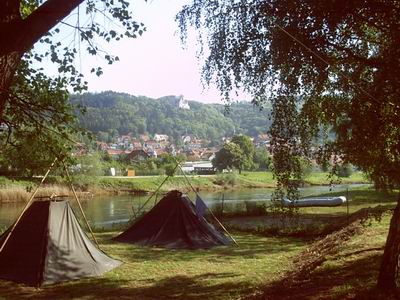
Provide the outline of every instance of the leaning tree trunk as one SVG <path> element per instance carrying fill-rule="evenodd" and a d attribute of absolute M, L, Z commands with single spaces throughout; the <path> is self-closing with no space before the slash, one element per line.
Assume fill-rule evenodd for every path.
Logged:
<path fill-rule="evenodd" d="M 21 23 L 23 22 L 20 11 L 20 5 L 19 1 L 11 0 L 1 0 L 0 3 L 0 123 L 2 121 L 6 103 L 8 101 L 9 89 L 15 73 L 21 58 L 21 51 L 17 51 L 17 44 L 19 43 L 18 34 L 21 27 Z"/>
<path fill-rule="evenodd" d="M 0 0 L 0 124 L 2 120 L 6 104 L 9 100 L 10 88 L 16 70 L 23 54 L 34 46 L 33 45 L 54 26 L 60 22 L 65 17 L 84 0 L 46 0 L 36 9 L 29 15 L 23 18 L 21 14 L 21 4 L 22 0 Z"/>
<path fill-rule="evenodd" d="M 397 287 L 396 281 L 399 269 L 400 245 L 400 194 L 397 201 L 397 204 L 391 219 L 389 231 L 385 247 L 380 269 L 377 286 L 380 290 L 387 291 L 394 291 Z"/>
<path fill-rule="evenodd" d="M 9 94 L 10 94 L 9 90 L 16 70 L 20 62 L 22 54 L 15 51 L 12 52 L 7 54 L 0 55 L 0 123 L 1 123 L 6 104 L 9 100 Z"/>

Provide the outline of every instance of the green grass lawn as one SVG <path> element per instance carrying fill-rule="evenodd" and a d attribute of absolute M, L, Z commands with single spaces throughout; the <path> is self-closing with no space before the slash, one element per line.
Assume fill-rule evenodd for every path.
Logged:
<path fill-rule="evenodd" d="M 0 281 L 0 299 L 171 299 L 235 299 L 253 293 L 264 283 L 278 279 L 291 265 L 291 259 L 305 247 L 305 243 L 301 239 L 287 238 L 270 238 L 241 233 L 234 235 L 240 246 L 218 247 L 213 249 L 192 251 L 188 250 L 169 250 L 157 248 L 150 248 L 113 242 L 109 239 L 117 234 L 115 232 L 98 234 L 98 239 L 103 250 L 111 256 L 124 262 L 122 266 L 97 278 L 84 279 L 37 289 L 5 281 Z"/>
<path fill-rule="evenodd" d="M 240 174 L 231 174 L 234 179 L 234 184 L 229 183 L 223 184 L 217 184 L 217 181 L 221 181 L 225 175 L 229 178 L 229 174 L 204 176 L 192 175 L 188 176 L 190 183 L 196 188 L 207 190 L 213 190 L 221 188 L 268 188 L 274 188 L 276 183 L 271 172 L 263 172 L 259 171 L 251 172 L 245 171 Z M 109 177 L 100 179 L 99 184 L 107 188 L 122 189 L 126 188 L 128 189 L 152 191 L 158 188 L 158 187 L 166 177 L 164 176 L 151 176 L 146 178 L 141 177 L 137 178 L 133 177 L 121 178 L 115 178 Z M 190 190 L 190 187 L 186 179 L 182 176 L 175 176 L 168 179 L 162 189 L 163 190 L 179 189 L 184 190 Z M 328 173 L 315 172 L 305 177 L 304 181 L 307 184 L 318 185 L 326 185 L 330 183 L 330 179 L 328 177 Z M 349 178 L 340 178 L 340 183 L 370 183 L 361 172 L 355 172 Z"/>
<path fill-rule="evenodd" d="M 306 176 L 305 175 L 304 181 L 309 184 L 316 185 L 320 185 L 329 184 L 330 179 L 329 178 L 329 173 L 325 172 L 314 172 L 310 174 Z M 347 184 L 356 183 L 370 183 L 370 180 L 367 179 L 364 173 L 360 172 L 354 172 L 348 177 L 341 177 L 339 181 L 335 180 L 335 183 Z"/>

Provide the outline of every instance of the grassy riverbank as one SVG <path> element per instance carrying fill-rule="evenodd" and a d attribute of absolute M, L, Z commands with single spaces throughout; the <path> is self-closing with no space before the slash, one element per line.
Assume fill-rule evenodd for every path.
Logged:
<path fill-rule="evenodd" d="M 290 269 L 292 258 L 304 248 L 305 244 L 302 240 L 290 238 L 271 238 L 242 233 L 234 233 L 240 246 L 227 246 L 204 250 L 191 251 L 187 250 L 170 250 L 158 248 L 150 248 L 116 243 L 110 240 L 117 232 L 97 234 L 102 249 L 111 256 L 124 262 L 122 266 L 98 278 L 85 279 L 38 289 L 31 288 L 0 280 L 0 299 L 183 299 L 187 300 L 196 299 L 237 299 L 252 293 L 266 282 L 278 280 L 282 273 Z"/>
<path fill-rule="evenodd" d="M 168 191 L 174 189 L 185 191 L 191 190 L 191 186 L 197 189 L 202 190 L 215 191 L 228 189 L 269 188 L 275 187 L 275 181 L 271 172 L 244 172 L 241 174 L 232 173 L 204 176 L 188 176 L 190 183 L 181 175 L 170 177 L 161 188 L 161 191 Z M 79 176 L 74 178 L 74 184 L 78 191 L 85 193 L 99 194 L 108 193 L 120 193 L 138 191 L 145 191 L 150 192 L 156 190 L 166 178 L 166 176 L 126 177 L 95 177 Z M 12 202 L 25 201 L 37 185 L 39 178 L 31 181 L 17 179 L 13 180 L 2 177 L 0 177 L 0 202 Z M 64 179 L 59 177 L 50 177 L 48 183 L 41 188 L 38 195 L 65 194 L 72 194 Z M 327 173 L 313 173 L 304 178 L 304 184 L 309 185 L 326 185 L 330 183 Z M 364 177 L 362 173 L 354 173 L 350 177 L 341 179 L 341 183 L 368 183 L 368 180 Z"/>
<path fill-rule="evenodd" d="M 190 185 L 199 190 L 210 190 L 237 189 L 260 188 L 272 188 L 276 186 L 276 183 L 271 172 L 242 172 L 242 174 L 232 173 L 228 173 L 215 175 L 201 176 L 195 175 L 187 176 L 190 182 L 188 183 L 184 176 L 179 175 L 169 178 L 161 188 L 161 191 L 167 191 L 173 189 L 179 189 L 185 191 L 191 190 Z M 157 189 L 166 177 L 164 176 L 154 176 L 150 177 L 142 177 L 138 178 L 132 177 L 121 178 L 103 177 L 99 180 L 98 185 L 106 190 L 113 190 L 117 191 L 132 190 L 153 191 Z M 327 173 L 312 173 L 304 179 L 304 185 L 327 185 L 331 183 Z M 369 183 L 362 173 L 356 172 L 349 177 L 340 179 L 340 183 Z M 339 181 L 334 182 L 339 184 Z"/>
<path fill-rule="evenodd" d="M 396 206 L 398 191 L 389 192 L 377 191 L 369 187 L 361 187 L 344 193 L 342 192 L 330 193 L 329 196 L 340 195 L 345 195 L 348 199 L 347 205 L 331 207 L 307 207 L 299 208 L 292 214 L 284 214 L 279 211 L 271 210 L 262 203 L 249 202 L 246 206 L 247 211 L 243 211 L 241 215 L 237 213 L 231 214 L 225 212 L 224 217 L 225 225 L 229 228 L 235 230 L 254 232 L 264 235 L 273 235 L 310 237 L 321 236 L 334 231 L 351 221 L 355 214 L 363 213 L 367 215 L 371 213 L 379 214 L 380 212 L 392 209 Z"/>

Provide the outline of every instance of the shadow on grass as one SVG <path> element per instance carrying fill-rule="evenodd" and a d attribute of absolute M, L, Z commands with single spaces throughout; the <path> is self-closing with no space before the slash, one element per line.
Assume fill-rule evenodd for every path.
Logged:
<path fill-rule="evenodd" d="M 188 250 L 179 250 L 151 247 L 135 245 L 136 244 L 118 243 L 111 240 L 115 233 L 103 234 L 101 238 L 101 243 L 105 245 L 113 248 L 113 253 L 117 255 L 122 254 L 116 258 L 126 261 L 136 262 L 146 260 L 157 262 L 157 260 L 182 261 L 204 260 L 205 255 L 208 261 L 227 261 L 239 258 L 244 259 L 252 259 L 265 256 L 266 253 L 271 254 L 289 252 L 305 245 L 303 239 L 285 238 L 283 237 L 277 238 L 255 237 L 254 235 L 241 233 L 235 237 L 238 245 L 232 244 L 228 246 L 221 246 L 208 249 Z"/>
<path fill-rule="evenodd" d="M 371 300 L 380 299 L 398 299 L 396 295 L 392 295 L 384 294 L 376 289 L 376 281 L 378 276 L 382 253 L 382 248 L 370 248 L 348 254 L 348 256 L 356 256 L 355 258 L 339 263 L 335 263 L 335 260 L 340 260 L 344 257 L 338 257 L 332 260 L 332 263 L 319 268 L 306 277 L 292 280 L 285 277 L 266 286 L 262 295 L 254 297 L 249 297 L 248 300 L 261 299 L 297 299 L 361 299 Z"/>
<path fill-rule="evenodd" d="M 213 285 L 209 284 L 208 280 L 218 277 L 222 278 L 235 276 L 234 274 L 226 273 L 208 273 L 196 276 L 173 276 L 158 281 L 151 285 L 146 286 L 134 287 L 132 281 L 122 279 L 117 281 L 109 278 L 99 278 L 88 280 L 82 280 L 60 285 L 49 286 L 44 288 L 38 289 L 31 288 L 5 281 L 0 281 L 0 299 L 87 299 L 185 299 L 189 300 L 206 299 L 236 298 L 238 289 L 251 291 L 251 287 L 248 283 L 238 280 L 234 282 L 221 283 Z"/>

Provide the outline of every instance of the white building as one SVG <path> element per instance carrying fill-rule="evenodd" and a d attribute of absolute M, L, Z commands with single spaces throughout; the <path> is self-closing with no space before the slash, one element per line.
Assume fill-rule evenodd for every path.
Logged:
<path fill-rule="evenodd" d="M 164 142 L 168 141 L 169 138 L 168 135 L 160 134 L 155 134 L 154 136 L 154 140 L 158 142 L 162 142 L 166 141 Z"/>
<path fill-rule="evenodd" d="M 188 101 L 185 99 L 184 98 L 182 94 L 179 98 L 178 107 L 181 109 L 186 109 L 190 110 L 190 107 Z"/>
<path fill-rule="evenodd" d="M 188 161 L 183 164 L 182 167 L 181 166 L 183 172 L 192 172 L 197 168 L 213 168 L 212 163 L 209 161 L 191 161 L 193 162 Z"/>

